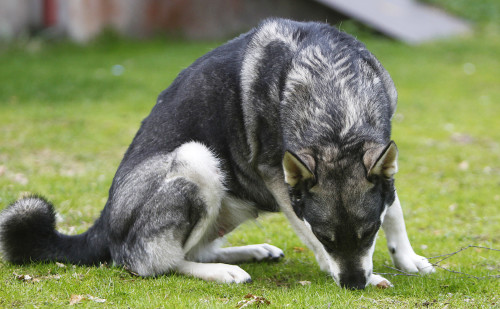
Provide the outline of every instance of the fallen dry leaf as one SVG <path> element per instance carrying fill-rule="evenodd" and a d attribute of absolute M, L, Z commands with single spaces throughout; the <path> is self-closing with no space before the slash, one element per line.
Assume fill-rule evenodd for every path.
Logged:
<path fill-rule="evenodd" d="M 302 247 L 294 247 L 293 250 L 294 252 L 299 253 L 303 252 L 305 249 Z"/>
<path fill-rule="evenodd" d="M 239 308 L 244 308 L 253 305 L 259 306 L 262 305 L 269 305 L 271 302 L 265 298 L 261 296 L 257 296 L 250 293 L 248 293 L 248 294 L 244 296 L 245 300 L 242 300 L 237 303 L 236 307 Z"/>
<path fill-rule="evenodd" d="M 53 279 L 58 280 L 62 277 L 59 275 L 50 275 L 37 277 L 33 277 L 27 274 L 25 275 L 19 275 L 15 273 L 14 272 L 14 277 L 15 275 L 16 279 L 21 281 L 26 282 L 36 283 L 41 281 L 42 280 L 49 280 Z"/>
<path fill-rule="evenodd" d="M 307 285 L 311 285 L 311 282 L 309 281 L 298 281 L 299 283 L 300 284 L 304 286 Z"/>
<path fill-rule="evenodd" d="M 80 303 L 83 299 L 84 301 L 84 296 L 80 295 L 78 295 L 72 294 L 70 298 L 69 305 L 74 305 Z"/>

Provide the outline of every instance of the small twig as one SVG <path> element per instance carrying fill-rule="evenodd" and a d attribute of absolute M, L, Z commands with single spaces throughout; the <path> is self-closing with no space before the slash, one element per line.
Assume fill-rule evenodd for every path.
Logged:
<path fill-rule="evenodd" d="M 487 247 L 473 245 L 469 245 L 467 246 L 462 248 L 454 252 L 442 255 L 434 256 L 435 257 L 430 257 L 427 259 L 432 259 L 442 257 L 446 257 L 434 263 L 437 264 L 449 258 L 454 255 L 458 254 L 458 253 L 468 249 L 471 248 L 477 248 L 491 250 L 500 252 L 500 249 L 496 249 Z"/>
<path fill-rule="evenodd" d="M 408 276 L 421 277 L 421 275 L 417 274 L 400 273 L 384 273 L 374 272 L 374 274 L 381 275 L 399 276 Z"/>
<path fill-rule="evenodd" d="M 480 280 L 485 279 L 496 278 L 500 278 L 500 275 L 491 275 L 479 277 L 469 274 L 457 271 L 451 270 L 436 264 L 431 264 L 434 266 L 449 272 L 462 275 L 465 277 L 473 278 L 476 279 Z"/>
<path fill-rule="evenodd" d="M 452 253 L 446 254 L 447 255 L 443 255 L 441 256 L 446 256 L 433 264 L 437 264 L 436 265 L 445 260 L 471 247 L 470 244 L 469 246 L 462 248 L 459 250 Z M 435 258 L 433 257 L 432 257 L 430 258 Z"/>
<path fill-rule="evenodd" d="M 454 252 L 427 258 L 430 259 L 445 257 L 432 264 L 433 266 L 455 274 L 459 274 L 463 277 L 472 278 L 479 280 L 489 279 L 496 278 L 500 278 L 500 275 L 494 275 L 482 276 L 480 277 L 465 273 L 448 269 L 438 264 L 439 263 L 457 254 L 470 248 L 477 248 L 489 250 L 496 251 L 500 252 L 500 249 L 496 249 L 487 247 L 473 245 L 469 245 Z M 384 267 L 394 270 L 401 273 L 375 273 L 380 275 L 405 276 L 410 276 L 423 277 L 425 275 L 416 274 L 412 274 L 396 268 L 385 265 Z M 429 278 L 427 276 L 424 277 Z"/>

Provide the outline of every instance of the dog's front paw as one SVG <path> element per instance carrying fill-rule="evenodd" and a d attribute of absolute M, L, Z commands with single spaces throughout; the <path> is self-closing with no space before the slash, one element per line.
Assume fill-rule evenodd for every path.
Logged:
<path fill-rule="evenodd" d="M 245 271 L 239 267 L 234 265 L 222 264 L 205 264 L 206 268 L 204 273 L 197 276 L 207 281 L 213 281 L 221 283 L 244 283 L 251 282 L 251 276 Z"/>
<path fill-rule="evenodd" d="M 233 247 L 221 248 L 216 251 L 217 256 L 216 261 L 226 263 L 232 264 L 246 262 L 269 260 L 277 260 L 284 256 L 284 254 L 282 250 L 274 246 L 267 244 L 257 244 L 251 245 L 237 247 Z"/>
<path fill-rule="evenodd" d="M 249 254 L 253 256 L 253 260 L 254 259 L 258 261 L 267 260 L 277 260 L 283 257 L 284 255 L 283 251 L 279 248 L 275 246 L 265 243 L 263 244 L 249 245 L 244 247 L 248 250 Z"/>
<path fill-rule="evenodd" d="M 407 252 L 396 252 L 392 257 L 394 264 L 397 268 L 406 272 L 425 274 L 429 274 L 434 272 L 435 270 L 432 264 L 426 258 L 416 254 L 412 251 Z"/>
<path fill-rule="evenodd" d="M 392 283 L 388 280 L 381 276 L 380 275 L 372 274 L 368 282 L 369 285 L 372 285 L 378 288 L 383 289 L 393 287 Z"/>

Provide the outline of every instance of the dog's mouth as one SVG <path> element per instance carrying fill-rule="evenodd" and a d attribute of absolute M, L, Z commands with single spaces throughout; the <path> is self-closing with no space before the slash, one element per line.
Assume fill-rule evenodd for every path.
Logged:
<path fill-rule="evenodd" d="M 371 259 L 372 257 L 369 251 L 364 254 L 358 254 L 348 255 L 344 252 L 341 254 L 336 254 L 333 248 L 324 246 L 324 251 L 328 261 L 329 269 L 329 273 L 338 285 L 343 288 L 354 290 L 364 289 L 368 285 L 369 279 L 372 273 Z M 331 241 L 326 243 L 331 245 Z M 367 263 L 368 259 L 371 263 Z"/>
<path fill-rule="evenodd" d="M 354 271 L 350 272 L 340 273 L 340 285 L 341 287 L 349 289 L 354 290 L 364 289 L 366 286 L 368 281 L 366 277 L 365 276 L 363 271 Z"/>
<path fill-rule="evenodd" d="M 358 290 L 363 289 L 367 286 L 369 277 L 367 278 L 365 270 L 357 268 L 355 269 L 351 269 L 344 267 L 340 264 L 333 260 L 331 256 L 328 256 L 328 260 L 330 268 L 329 272 L 332 277 L 339 287 L 352 290 Z"/>

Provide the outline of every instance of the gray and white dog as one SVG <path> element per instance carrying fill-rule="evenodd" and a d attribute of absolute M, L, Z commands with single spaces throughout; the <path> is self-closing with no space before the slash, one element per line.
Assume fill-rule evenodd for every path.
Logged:
<path fill-rule="evenodd" d="M 56 232 L 53 206 L 40 196 L 29 196 L 16 201 L 2 212 L 0 220 L 0 243 L 4 258 L 14 263 L 37 261 L 62 261 L 78 264 L 109 262 L 124 266 L 142 276 L 153 276 L 173 272 L 225 283 L 250 281 L 250 275 L 239 267 L 230 264 L 255 260 L 278 259 L 284 255 L 279 248 L 266 244 L 221 248 L 221 238 L 247 219 L 255 218 L 262 212 L 283 212 L 299 236 L 314 252 L 321 269 L 329 273 L 340 286 L 361 290 L 370 284 L 391 285 L 386 279 L 372 273 L 372 257 L 377 233 L 381 225 L 385 231 L 389 250 L 396 266 L 404 271 L 430 273 L 434 267 L 424 258 L 414 253 L 407 236 L 401 208 L 394 186 L 398 152 L 395 143 L 390 140 L 391 120 L 396 108 L 397 94 L 390 76 L 373 55 L 359 41 L 323 23 L 303 23 L 280 19 L 268 19 L 254 29 L 209 52 L 180 73 L 171 86 L 161 93 L 151 113 L 144 121 L 120 164 L 109 192 L 109 198 L 101 215 L 87 232 L 73 237 Z"/>

